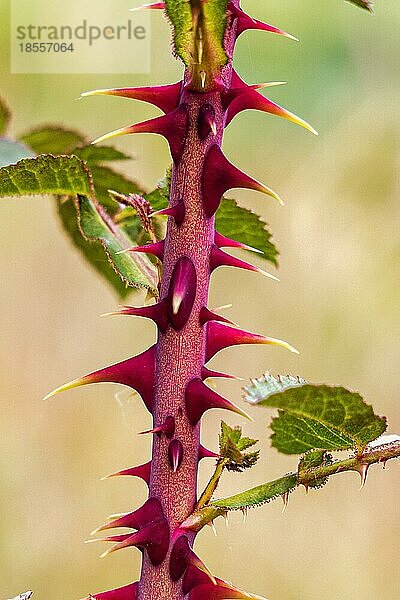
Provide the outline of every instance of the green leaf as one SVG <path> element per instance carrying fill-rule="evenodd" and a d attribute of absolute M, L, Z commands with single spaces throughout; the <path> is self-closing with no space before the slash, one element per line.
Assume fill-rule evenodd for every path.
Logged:
<path fill-rule="evenodd" d="M 86 164 L 75 156 L 60 156 L 42 155 L 37 158 L 20 160 L 17 164 L 0 169 L 0 196 L 40 195 L 47 194 L 58 196 L 78 196 L 77 204 L 81 232 L 87 239 L 100 242 L 113 268 L 119 275 L 126 286 L 137 288 L 142 286 L 157 296 L 157 270 L 146 256 L 133 255 L 129 253 L 119 254 L 117 253 L 134 244 L 121 227 L 117 225 L 109 214 L 94 200 L 92 176 Z M 89 250 L 88 244 L 78 244 L 76 226 L 72 221 L 70 206 L 67 214 L 60 212 L 64 228 L 71 227 L 70 236 L 80 250 Z M 88 251 L 87 258 L 109 281 L 111 277 L 109 269 L 104 270 L 104 259 L 97 264 L 99 254 L 95 251 Z M 129 181 L 129 190 L 134 184 Z M 114 201 L 109 200 L 113 205 L 118 206 Z M 122 294 L 118 285 L 118 292 Z M 119 180 L 116 173 L 115 178 Z"/>
<path fill-rule="evenodd" d="M 86 143 L 85 137 L 79 132 L 58 126 L 49 126 L 45 127 L 39 127 L 31 130 L 21 135 L 19 139 L 37 154 L 67 154 L 77 146 Z"/>
<path fill-rule="evenodd" d="M 209 505 L 219 508 L 224 508 L 228 510 L 246 509 L 258 506 L 275 499 L 280 496 L 287 494 L 295 488 L 297 484 L 297 474 L 291 473 L 281 478 L 258 486 L 230 497 L 216 500 Z"/>
<path fill-rule="evenodd" d="M 2 136 L 6 134 L 11 118 L 11 113 L 8 107 L 4 101 L 0 98 L 0 136 Z"/>
<path fill-rule="evenodd" d="M 251 385 L 244 388 L 244 399 L 251 404 L 257 404 L 269 396 L 275 393 L 280 392 L 292 387 L 297 387 L 305 384 L 307 382 L 301 378 L 288 375 L 279 375 L 276 377 L 269 373 L 266 373 L 259 378 L 251 380 L 252 381 Z"/>
<path fill-rule="evenodd" d="M 219 438 L 220 456 L 228 460 L 225 461 L 225 469 L 232 471 L 241 472 L 246 469 L 251 468 L 257 461 L 259 457 L 259 451 L 248 453 L 243 452 L 253 446 L 259 441 L 257 440 L 246 437 L 242 437 L 242 429 L 239 427 L 232 428 L 222 421 L 221 424 L 221 432 Z"/>
<path fill-rule="evenodd" d="M 373 11 L 373 3 L 369 0 L 347 0 L 348 2 L 367 10 L 372 13 Z"/>
<path fill-rule="evenodd" d="M 259 256 L 276 266 L 278 261 L 278 252 L 276 247 L 271 241 L 271 234 L 267 228 L 267 224 L 260 219 L 260 217 L 251 211 L 238 205 L 235 200 L 223 198 L 219 208 L 216 214 L 216 228 L 218 232 L 237 241 L 253 247 L 262 252 Z"/>
<path fill-rule="evenodd" d="M 62 156 L 56 157 L 49 155 L 43 155 L 36 158 L 24 159 L 17 163 L 0 169 L 0 197 L 10 196 L 41 195 L 49 194 L 58 195 L 92 195 L 92 183 L 90 173 L 84 163 L 74 156 Z"/>
<path fill-rule="evenodd" d="M 56 202 L 57 212 L 66 235 L 69 237 L 73 244 L 82 254 L 88 262 L 114 289 L 120 299 L 123 300 L 130 294 L 131 290 L 116 272 L 106 255 L 103 247 L 100 242 L 87 241 L 83 236 L 78 225 L 78 213 L 73 199 L 56 197 Z"/>
<path fill-rule="evenodd" d="M 85 146 L 74 148 L 70 153 L 76 156 L 87 162 L 89 166 L 101 162 L 115 161 L 132 159 L 131 157 L 111 146 L 103 146 L 90 144 Z"/>
<path fill-rule="evenodd" d="M 227 61 L 227 56 L 224 49 L 224 39 L 227 17 L 227 0 L 208 0 L 204 2 L 197 0 L 166 0 L 166 11 L 173 28 L 173 36 L 175 52 L 182 60 L 191 73 L 190 82 L 191 87 L 200 91 L 205 91 L 213 86 L 214 80 L 221 68 Z"/>
<path fill-rule="evenodd" d="M 374 414 L 372 407 L 366 404 L 360 395 L 341 387 L 331 387 L 324 385 L 319 386 L 307 384 L 299 387 L 290 388 L 266 397 L 256 403 L 261 406 L 274 407 L 279 409 L 279 416 L 273 419 L 271 426 L 273 433 L 271 437 L 273 446 L 283 453 L 288 454 L 299 454 L 316 449 L 333 451 L 350 449 L 355 448 L 359 454 L 367 444 L 375 439 L 386 430 L 386 420 Z"/>
<path fill-rule="evenodd" d="M 6 138 L 0 138 L 0 167 L 8 166 L 9 165 L 15 163 L 24 158 L 32 157 L 32 151 L 30 150 L 24 145 L 18 142 L 15 142 Z"/>
<path fill-rule="evenodd" d="M 155 296 L 159 295 L 157 289 L 158 275 L 157 270 L 146 256 L 120 252 L 130 246 L 131 242 L 122 229 L 118 227 L 102 207 L 86 196 L 79 195 L 76 203 L 79 215 L 79 226 L 86 239 L 100 242 L 115 269 L 127 286 L 146 289 Z"/>

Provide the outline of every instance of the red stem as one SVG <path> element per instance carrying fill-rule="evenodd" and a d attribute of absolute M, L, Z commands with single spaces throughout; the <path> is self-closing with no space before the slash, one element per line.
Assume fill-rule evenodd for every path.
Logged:
<path fill-rule="evenodd" d="M 185 91 L 180 102 L 186 105 L 189 113 L 188 132 L 182 157 L 178 165 L 173 167 L 170 206 L 175 206 L 183 199 L 185 203 L 185 219 L 179 227 L 173 218 L 169 218 L 163 263 L 163 273 L 161 285 L 161 298 L 167 297 L 173 269 L 180 257 L 185 256 L 191 259 L 195 267 L 197 276 L 197 289 L 194 305 L 186 325 L 179 332 L 171 327 L 164 333 L 160 332 L 157 345 L 154 410 L 154 426 L 164 423 L 167 416 L 174 416 L 176 423 L 175 437 L 182 442 L 184 451 L 183 462 L 175 474 L 168 464 L 168 439 L 164 436 L 154 437 L 150 484 L 150 496 L 160 500 L 172 534 L 178 525 L 184 521 L 193 510 L 197 501 L 197 475 L 200 438 L 200 423 L 194 426 L 189 422 L 185 408 L 185 387 L 192 378 L 200 377 L 205 362 L 206 340 L 205 327 L 200 324 L 200 310 L 207 305 L 210 276 L 210 260 L 211 248 L 214 241 L 214 217 L 207 217 L 204 211 L 201 187 L 203 166 L 207 152 L 212 144 L 221 145 L 224 127 L 224 113 L 219 92 L 199 93 Z M 169 554 L 160 566 L 154 566 L 145 553 L 138 590 L 138 600 L 183 600 L 182 581 L 172 582 L 169 569 Z M 215 110 L 216 135 L 209 135 L 205 140 L 201 140 L 198 133 L 198 119 L 200 108 L 207 104 Z M 230 62 L 223 70 L 224 81 L 229 84 L 232 74 L 232 67 Z"/>

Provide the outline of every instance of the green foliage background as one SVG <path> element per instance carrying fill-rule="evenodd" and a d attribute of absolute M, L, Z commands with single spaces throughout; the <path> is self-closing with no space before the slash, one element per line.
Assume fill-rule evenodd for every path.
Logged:
<path fill-rule="evenodd" d="M 374 17 L 338 0 L 249 0 L 244 5 L 251 13 L 299 36 L 302 44 L 259 33 L 245 33 L 237 46 L 236 68 L 247 81 L 288 80 L 289 86 L 269 90 L 271 97 L 312 122 L 320 132 L 319 140 L 284 121 L 260 114 L 243 114 L 228 129 L 224 149 L 231 160 L 278 191 L 287 200 L 285 209 L 252 192 L 237 194 L 244 206 L 257 210 L 270 225 L 281 253 L 280 284 L 246 273 L 218 272 L 213 278 L 211 306 L 234 302 L 228 316 L 245 327 L 288 340 L 301 350 L 300 358 L 271 347 L 232 349 L 218 356 L 212 365 L 248 377 L 267 371 L 298 374 L 310 381 L 344 385 L 361 392 L 377 413 L 389 415 L 391 432 L 400 433 L 398 378 L 400 321 L 399 157 L 400 7 L 397 0 L 379 0 Z M 105 386 L 71 392 L 45 404 L 40 398 L 53 387 L 81 374 L 144 349 L 154 339 L 152 324 L 135 319 L 99 319 L 99 315 L 114 309 L 117 300 L 62 237 L 49 200 L 30 199 L 1 203 L 0 375 L 2 406 L 0 430 L 1 516 L 0 596 L 5 599 L 32 587 L 38 600 L 79 598 L 97 590 L 127 583 L 137 575 L 140 555 L 127 551 L 99 561 L 100 547 L 81 543 L 107 514 L 127 510 L 145 499 L 145 488 L 138 480 L 98 481 L 106 473 L 147 460 L 150 442 L 135 434 L 149 424 L 143 406 L 125 390 Z M 229 531 L 219 523 L 217 539 L 208 529 L 202 533 L 198 549 L 217 574 L 274 600 L 396 599 L 400 583 L 398 566 L 400 526 L 398 496 L 400 474 L 396 463 L 387 474 L 375 467 L 362 494 L 354 474 L 337 478 L 321 491 L 293 495 L 284 516 L 279 501 L 250 514 L 244 528 L 240 514 L 232 517 Z M 13 107 L 15 132 L 43 123 L 63 122 L 92 136 L 156 114 L 150 106 L 108 97 L 75 102 L 81 91 L 96 88 L 170 82 L 178 79 L 181 66 L 168 56 L 169 27 L 157 13 L 153 17 L 153 68 L 149 77 L 94 75 L 9 75 L 8 35 L 9 3 L 1 0 L 0 92 Z M 218 490 L 225 496 L 249 486 L 273 479 L 293 468 L 293 459 L 270 450 L 266 432 L 267 410 L 253 409 L 255 424 L 242 423 L 245 435 L 266 440 L 260 464 L 245 475 L 228 474 Z M 151 189 L 170 163 L 165 141 L 147 135 L 120 139 L 118 146 L 137 158 L 120 166 Z M 204 428 L 206 442 L 216 450 L 219 420 L 211 413 Z M 229 382 L 219 385 L 222 392 L 239 401 L 240 385 Z M 205 482 L 211 465 L 202 465 L 201 479 Z M 238 421 L 225 417 L 231 426 Z"/>

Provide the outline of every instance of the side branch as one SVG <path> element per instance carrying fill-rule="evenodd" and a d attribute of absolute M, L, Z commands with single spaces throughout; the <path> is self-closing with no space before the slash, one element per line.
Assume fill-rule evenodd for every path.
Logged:
<path fill-rule="evenodd" d="M 311 487 L 318 487 L 327 480 L 330 476 L 348 471 L 355 471 L 359 473 L 363 487 L 369 467 L 374 464 L 381 463 L 385 466 L 387 461 L 400 457 L 400 438 L 393 443 L 387 444 L 371 449 L 366 449 L 363 454 L 305 470 L 297 473 L 290 473 L 278 479 L 258 486 L 232 496 L 214 501 L 193 513 L 181 526 L 184 529 L 198 532 L 206 525 L 212 523 L 217 517 L 226 515 L 227 511 L 236 510 L 245 511 L 250 508 L 254 508 L 282 496 L 285 503 L 287 502 L 288 494 L 302 485 L 307 489 Z"/>

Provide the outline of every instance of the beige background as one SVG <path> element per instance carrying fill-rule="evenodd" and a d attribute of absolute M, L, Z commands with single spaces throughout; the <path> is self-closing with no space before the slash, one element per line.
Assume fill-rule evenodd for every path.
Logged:
<path fill-rule="evenodd" d="M 299 357 L 271 348 L 230 349 L 216 358 L 212 365 L 248 377 L 265 371 L 299 374 L 312 382 L 341 383 L 362 392 L 378 413 L 390 416 L 390 432 L 400 433 L 399 382 L 400 287 L 399 128 L 400 5 L 397 0 L 378 1 L 374 18 L 339 0 L 250 0 L 244 3 L 254 14 L 299 35 L 301 44 L 258 33 L 244 35 L 237 47 L 236 68 L 248 81 L 287 80 L 290 85 L 271 91 L 270 96 L 309 119 L 321 133 L 319 139 L 290 124 L 263 114 L 244 114 L 226 132 L 225 151 L 234 162 L 281 193 L 288 203 L 283 209 L 255 193 L 237 192 L 242 203 L 259 211 L 270 224 L 282 254 L 279 284 L 246 273 L 218 272 L 213 278 L 210 306 L 234 302 L 229 316 L 244 327 L 289 340 L 302 351 Z M 108 514 L 135 508 L 146 497 L 143 483 L 133 480 L 99 481 L 106 473 L 147 460 L 151 442 L 135 435 L 150 423 L 142 404 L 117 387 L 99 386 L 70 392 L 45 404 L 41 398 L 52 388 L 76 376 L 141 351 L 154 341 L 153 325 L 136 319 L 100 319 L 99 315 L 116 307 L 116 297 L 79 258 L 61 234 L 49 198 L 1 202 L 0 366 L 2 409 L 0 436 L 1 517 L 0 598 L 9 598 L 31 587 L 37 600 L 69 600 L 131 581 L 138 576 L 140 554 L 130 550 L 99 561 L 101 545 L 83 545 L 83 541 Z M 216 539 L 208 528 L 199 538 L 198 549 L 218 575 L 275 600 L 397 600 L 400 586 L 399 464 L 393 463 L 385 472 L 380 468 L 371 469 L 367 487 L 360 493 L 356 475 L 341 475 L 319 492 L 295 492 L 284 515 L 280 500 L 250 513 L 245 527 L 240 514 L 234 514 L 228 531 L 221 519 Z M 0 1 L 1 93 L 14 109 L 13 132 L 20 132 L 32 124 L 62 122 L 88 132 L 89 137 L 156 114 L 153 108 L 120 99 L 101 98 L 75 102 L 82 90 L 116 85 L 166 83 L 178 79 L 181 68 L 169 55 L 169 29 L 159 14 L 153 15 L 152 71 L 150 76 L 11 76 L 9 72 L 8 2 Z M 254 411 L 255 424 L 243 423 L 246 433 L 260 437 L 264 459 L 246 476 L 228 475 L 220 490 L 222 495 L 277 477 L 295 466 L 295 458 L 281 457 L 268 445 L 268 411 Z M 170 162 L 165 142 L 157 137 L 139 136 L 117 142 L 136 157 L 124 168 L 151 188 Z M 214 449 L 220 415 L 214 412 L 206 418 L 203 429 L 205 442 Z M 219 388 L 238 402 L 241 385 L 229 382 Z M 212 465 L 203 463 L 200 476 L 204 482 Z"/>

